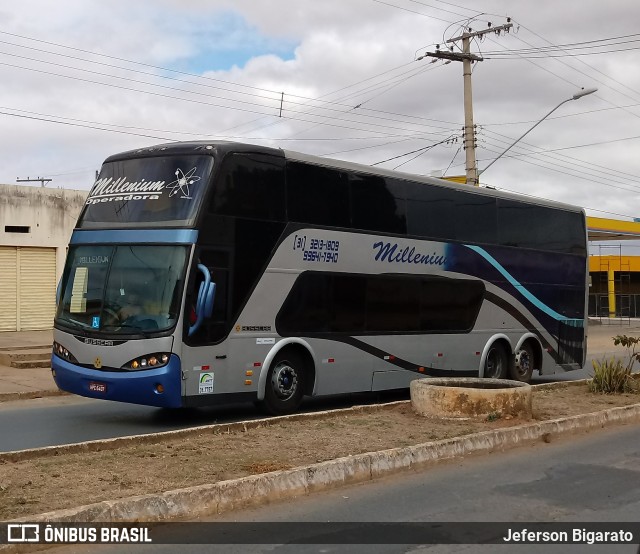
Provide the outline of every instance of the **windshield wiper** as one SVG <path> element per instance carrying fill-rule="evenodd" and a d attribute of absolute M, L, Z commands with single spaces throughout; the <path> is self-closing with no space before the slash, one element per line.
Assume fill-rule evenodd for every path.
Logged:
<path fill-rule="evenodd" d="M 146 338 L 150 337 L 152 334 L 142 329 L 138 326 L 130 324 L 123 323 L 121 324 L 108 324 L 101 326 L 101 330 L 113 329 L 114 330 L 125 328 L 127 329 L 131 329 L 142 335 Z"/>
<path fill-rule="evenodd" d="M 60 319 L 60 318 L 56 321 L 59 323 L 67 326 L 72 327 L 83 330 L 89 329 L 91 328 L 88 324 L 84 324 L 80 322 L 70 319 Z"/>

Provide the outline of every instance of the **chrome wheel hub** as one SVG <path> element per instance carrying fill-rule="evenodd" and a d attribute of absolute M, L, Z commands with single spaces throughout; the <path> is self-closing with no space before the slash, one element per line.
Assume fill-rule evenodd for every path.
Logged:
<path fill-rule="evenodd" d="M 282 400 L 287 400 L 295 395 L 298 384 L 298 377 L 295 369 L 286 362 L 280 362 L 275 368 L 271 380 L 271 386 L 277 397 Z"/>

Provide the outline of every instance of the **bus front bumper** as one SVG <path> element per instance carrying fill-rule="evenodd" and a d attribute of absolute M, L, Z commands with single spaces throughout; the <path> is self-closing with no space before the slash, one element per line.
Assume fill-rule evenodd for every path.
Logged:
<path fill-rule="evenodd" d="M 175 408 L 182 407 L 181 384 L 180 378 L 181 372 L 181 361 L 176 355 L 172 354 L 168 364 L 160 368 L 138 371 L 114 372 L 91 369 L 73 364 L 53 354 L 51 364 L 53 376 L 57 386 L 62 390 L 86 397 L 109 400 L 160 407 Z"/>

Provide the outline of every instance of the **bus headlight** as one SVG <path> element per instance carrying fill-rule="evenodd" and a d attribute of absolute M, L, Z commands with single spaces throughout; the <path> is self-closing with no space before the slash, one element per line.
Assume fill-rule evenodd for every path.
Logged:
<path fill-rule="evenodd" d="M 170 357 L 170 353 L 155 353 L 137 357 L 122 366 L 121 369 L 133 371 L 157 368 L 162 367 L 168 364 Z"/>
<path fill-rule="evenodd" d="M 66 361 L 73 363 L 78 363 L 76 358 L 62 345 L 54 341 L 53 344 L 53 353 Z"/>

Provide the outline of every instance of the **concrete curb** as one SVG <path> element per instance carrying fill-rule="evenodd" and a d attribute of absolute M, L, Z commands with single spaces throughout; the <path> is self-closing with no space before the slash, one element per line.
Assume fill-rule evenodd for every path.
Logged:
<path fill-rule="evenodd" d="M 541 440 L 548 442 L 553 437 L 640 421 L 640 403 L 629 406 L 612 408 L 604 411 L 477 433 L 462 437 L 346 457 L 287 470 L 267 473 L 205 485 L 109 501 L 12 520 L 16 522 L 104 522 L 159 521 L 176 518 L 192 518 L 259 505 L 347 485 L 364 482 L 412 469 L 421 469 L 440 462 L 468 455 L 502 451 Z"/>

